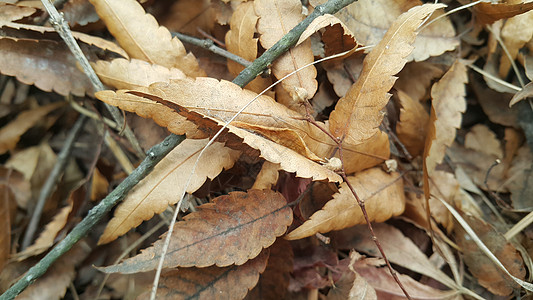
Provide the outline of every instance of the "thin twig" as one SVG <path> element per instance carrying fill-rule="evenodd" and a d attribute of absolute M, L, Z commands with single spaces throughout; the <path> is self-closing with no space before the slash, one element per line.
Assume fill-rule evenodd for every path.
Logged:
<path fill-rule="evenodd" d="M 84 72 L 90 80 L 93 86 L 95 91 L 100 91 L 104 90 L 104 86 L 101 82 L 96 74 L 74 38 L 67 23 L 54 6 L 49 0 L 41 0 L 43 4 L 50 16 L 50 22 L 61 37 L 63 39 L 74 56 L 80 64 Z M 124 132 L 126 137 L 139 157 L 144 157 L 144 153 L 132 130 L 126 125 Z M 117 124 L 122 124 L 124 121 L 120 113 L 119 109 L 113 106 L 106 104 L 106 107 Z"/>
<path fill-rule="evenodd" d="M 0 296 L 0 300 L 14 299 L 19 294 L 28 286 L 38 278 L 44 274 L 50 266 L 93 228 L 101 219 L 104 216 L 120 201 L 124 198 L 127 193 L 141 180 L 150 173 L 156 164 L 164 157 L 176 146 L 183 141 L 186 137 L 171 134 L 162 142 L 149 150 L 146 157 L 140 165 L 127 177 L 106 197 L 96 206 L 90 210 L 85 218 L 60 242 L 44 257 L 35 265 L 26 272 L 24 276 L 20 279 L 3 294 Z"/>
<path fill-rule="evenodd" d="M 184 42 L 197 46 L 201 47 L 210 51 L 220 56 L 227 58 L 240 64 L 246 67 L 252 64 L 252 63 L 239 56 L 232 53 L 215 45 L 214 41 L 209 39 L 201 39 L 176 32 L 172 32 L 171 34 L 179 39 Z"/>
<path fill-rule="evenodd" d="M 41 190 L 34 210 L 30 221 L 25 233 L 22 243 L 22 250 L 28 247 L 32 242 L 39 223 L 42 212 L 45 205 L 46 201 L 53 192 L 56 185 L 59 181 L 67 165 L 68 159 L 70 157 L 75 139 L 81 130 L 88 117 L 81 115 L 80 116 L 71 129 L 60 151 L 57 156 L 57 160 L 47 178 Z"/>

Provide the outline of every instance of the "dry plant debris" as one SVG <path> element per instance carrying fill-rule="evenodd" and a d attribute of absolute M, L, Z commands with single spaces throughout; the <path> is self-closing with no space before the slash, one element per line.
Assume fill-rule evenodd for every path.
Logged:
<path fill-rule="evenodd" d="M 39 1 L 12 1 L 0 4 L 0 284 L 1 299 L 86 299 L 150 299 L 156 293 L 158 299 L 483 299 L 531 297 L 533 272 L 533 152 L 533 1 L 474 1 L 366 0 L 260 0 L 146 1 L 124 0 L 63 0 L 58 7 L 78 44 L 107 90 L 102 91 L 93 85 L 52 25 L 56 25 Z M 105 103 L 122 109 L 140 144 L 148 151 L 144 159 L 121 133 L 126 124 L 116 124 L 104 108 Z M 90 118 L 73 144 L 66 137 L 78 118 Z M 156 287 L 150 287 L 161 260 L 163 269 Z M 171 232 L 168 226 L 173 208 L 179 213 Z M 24 245 L 23 238 L 33 230 L 37 232 L 30 245 Z M 240 65 L 230 53 L 255 64 Z M 44 203 L 37 201 L 44 192 L 50 194 Z M 337 13 L 324 12 L 335 5 Z M 334 55 L 332 60 L 316 62 Z"/>

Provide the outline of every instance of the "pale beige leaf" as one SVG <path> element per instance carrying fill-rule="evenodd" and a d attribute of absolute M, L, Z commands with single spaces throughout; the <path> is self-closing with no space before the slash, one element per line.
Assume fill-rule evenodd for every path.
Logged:
<path fill-rule="evenodd" d="M 418 156 L 423 152 L 427 126 L 429 119 L 429 115 L 419 101 L 413 99 L 407 94 L 400 90 L 398 90 L 397 96 L 402 107 L 400 111 L 400 119 L 396 126 L 397 135 L 400 140 L 405 146 L 409 153 L 414 157 Z"/>
<path fill-rule="evenodd" d="M 444 70 L 436 65 L 428 62 L 409 62 L 398 75 L 398 79 L 394 85 L 394 89 L 401 90 L 409 95 L 413 99 L 418 101 L 427 100 L 429 97 L 429 91 L 432 83 L 444 74 Z"/>
<path fill-rule="evenodd" d="M 7 3 L 0 3 L 0 22 L 6 22 L 18 20 L 31 15 L 36 12 L 36 9 L 31 7 L 27 7 L 15 5 Z"/>
<path fill-rule="evenodd" d="M 270 48 L 282 37 L 286 34 L 303 19 L 302 8 L 301 2 L 297 0 L 259 0 L 254 2 L 254 6 L 256 14 L 260 18 L 257 25 L 257 30 L 261 34 L 260 39 L 261 45 L 266 49 Z M 272 65 L 272 72 L 275 77 L 279 79 L 288 74 L 305 65 L 314 61 L 314 57 L 311 48 L 311 41 L 306 41 L 300 45 L 291 49 L 286 53 L 278 58 Z M 282 84 L 285 90 L 292 96 L 296 93 L 298 89 L 305 89 L 308 99 L 312 98 L 318 87 L 316 79 L 317 72 L 315 66 L 311 66 L 304 69 L 284 80 Z M 298 107 L 297 101 L 290 102 L 290 100 L 285 103 L 290 107 Z"/>
<path fill-rule="evenodd" d="M 94 5 L 99 16 L 105 22 L 108 29 L 125 51 L 133 58 L 141 59 L 153 64 L 158 64 L 168 68 L 174 67 L 180 69 L 188 76 L 194 77 L 205 75 L 204 71 L 200 69 L 195 57 L 191 53 L 187 54 L 183 45 L 177 38 L 173 38 L 168 30 L 164 27 L 159 26 L 155 18 L 151 15 L 146 13 L 142 7 L 137 1 L 133 0 L 111 1 L 113 0 L 91 0 L 90 2 Z"/>
<path fill-rule="evenodd" d="M 47 114 L 64 105 L 65 103 L 61 102 L 57 102 L 19 113 L 18 117 L 0 129 L 0 155 L 10 150 L 14 149 L 22 134 L 42 120 Z"/>
<path fill-rule="evenodd" d="M 115 215 L 108 224 L 100 239 L 99 244 L 107 243 L 142 223 L 142 221 L 150 219 L 155 214 L 163 212 L 168 206 L 176 203 L 180 200 L 178 196 L 182 191 L 200 152 L 207 143 L 208 139 L 198 140 L 186 139 L 157 164 L 153 171 L 133 188 L 121 205 L 115 211 Z M 186 192 L 191 193 L 201 187 L 206 180 L 215 178 L 222 170 L 231 168 L 239 156 L 239 152 L 226 147 L 221 143 L 213 143 L 203 154 L 193 175 Z"/>
<path fill-rule="evenodd" d="M 372 137 L 361 144 L 355 145 L 344 143 L 343 146 L 344 157 L 343 157 L 345 172 L 349 174 L 369 168 L 377 165 L 390 158 L 390 148 L 388 135 L 380 130 Z"/>
<path fill-rule="evenodd" d="M 460 128 L 462 117 L 462 113 L 466 110 L 465 91 L 465 85 L 468 81 L 466 68 L 461 62 L 457 61 L 439 81 L 433 85 L 431 92 L 432 100 L 432 109 L 424 154 L 424 162 L 426 165 L 428 176 L 432 173 L 436 166 L 444 158 L 446 147 L 451 145 L 455 138 L 457 128 Z"/>
<path fill-rule="evenodd" d="M 357 41 L 364 45 L 375 45 L 383 38 L 386 32 L 398 18 L 401 14 L 406 12 L 413 7 L 421 5 L 422 1 L 403 0 L 399 1 L 377 0 L 359 0 L 354 4 L 347 7 L 336 14 L 352 31 Z M 455 31 L 451 22 L 448 18 L 444 18 L 427 27 L 419 33 L 413 44 L 414 48 L 413 52 L 408 56 L 408 60 L 422 61 L 431 56 L 437 56 L 447 51 L 453 50 L 459 45 L 459 41 L 455 36 Z M 429 21 L 430 21 L 443 14 L 443 12 L 435 11 Z"/>
<path fill-rule="evenodd" d="M 111 61 L 111 62 L 100 60 L 92 64 L 95 71 L 103 83 L 116 89 L 133 89 L 141 86 L 146 87 L 155 82 L 168 82 L 173 79 L 185 79 L 186 75 L 179 69 L 173 68 L 168 69 L 168 68 L 155 64 L 151 64 L 144 61 L 135 59 L 129 60 L 119 58 Z"/>
<path fill-rule="evenodd" d="M 505 23 L 501 31 L 501 37 L 511 57 L 510 58 L 505 54 L 502 55 L 500 61 L 499 73 L 500 77 L 505 78 L 507 75 L 511 67 L 511 63 L 509 59 L 515 60 L 519 51 L 533 36 L 533 11 L 529 11 L 529 12 L 509 18 Z"/>
<path fill-rule="evenodd" d="M 529 82 L 529 83 L 525 85 L 522 89 L 522 90 L 515 94 L 509 103 L 509 107 L 513 106 L 515 104 L 518 102 L 527 98 L 533 97 L 533 82 Z"/>
<path fill-rule="evenodd" d="M 485 125 L 481 124 L 477 124 L 471 128 L 469 132 L 466 134 L 464 144 L 465 147 L 488 155 L 492 155 L 499 159 L 503 158 L 503 152 L 500 141 L 497 139 L 496 134 Z"/>
<path fill-rule="evenodd" d="M 270 189 L 276 184 L 278 180 L 280 167 L 279 164 L 275 164 L 267 161 L 265 161 L 262 166 L 260 171 L 257 176 L 253 186 L 252 185 L 252 189 Z"/>
<path fill-rule="evenodd" d="M 403 14 L 394 22 L 378 45 L 365 58 L 361 75 L 356 83 L 351 87 L 346 96 L 339 100 L 334 111 L 330 114 L 330 131 L 336 137 L 355 145 L 361 143 L 378 132 L 378 128 L 383 118 L 383 114 L 379 112 L 384 108 L 390 97 L 389 91 L 396 79 L 393 75 L 397 74 L 407 62 L 406 58 L 413 49 L 411 45 L 416 36 L 416 30 L 426 16 L 439 8 L 445 7 L 440 4 L 429 4 L 415 7 Z"/>
<path fill-rule="evenodd" d="M 405 199 L 403 189 L 403 182 L 400 175 L 397 173 L 388 174 L 379 168 L 372 168 L 356 174 L 348 179 L 361 200 L 365 202 L 365 205 L 370 221 L 374 222 L 382 222 L 403 212 L 405 205 Z M 309 220 L 288 234 L 286 238 L 291 240 L 304 238 L 319 233 L 323 233 L 346 228 L 359 224 L 365 223 L 365 219 L 357 202 L 346 183 L 342 183 L 338 193 L 319 211 L 312 215 Z"/>
<path fill-rule="evenodd" d="M 241 57 L 249 61 L 254 61 L 257 57 L 258 44 L 258 39 L 254 38 L 255 30 L 258 18 L 254 11 L 253 2 L 246 2 L 240 4 L 232 15 L 230 23 L 230 28 L 225 37 L 226 47 L 228 51 Z M 271 80 L 260 76 L 258 76 L 245 87 L 257 93 L 261 92 L 271 84 Z M 228 59 L 227 67 L 232 75 L 236 76 L 245 68 L 242 65 Z"/>

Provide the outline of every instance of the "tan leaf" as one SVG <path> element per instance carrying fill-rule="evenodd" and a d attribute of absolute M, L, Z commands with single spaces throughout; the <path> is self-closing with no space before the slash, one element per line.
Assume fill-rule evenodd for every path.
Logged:
<path fill-rule="evenodd" d="M 185 216 L 184 220 L 176 223 L 167 255 L 166 255 L 163 267 L 205 267 L 215 265 L 221 267 L 233 264 L 240 265 L 257 256 L 263 248 L 267 248 L 274 243 L 276 237 L 281 236 L 292 222 L 292 211 L 281 194 L 268 190 L 250 190 L 246 192 L 233 192 L 227 195 L 217 197 L 213 202 L 199 206 L 198 211 Z M 140 254 L 117 265 L 101 268 L 105 272 L 112 272 L 131 273 L 147 271 L 155 269 L 158 263 L 164 239 L 164 236 L 151 247 L 146 249 Z"/>
<path fill-rule="evenodd" d="M 66 104 L 62 102 L 57 102 L 26 111 L 19 114 L 16 119 L 15 119 L 0 129 L 0 155 L 15 148 L 22 134 L 42 120 L 44 116 L 56 109 Z"/>
<path fill-rule="evenodd" d="M 186 77 L 184 73 L 179 69 L 173 68 L 169 69 L 159 65 L 151 64 L 141 60 L 133 59 L 131 61 L 121 58 L 112 60 L 111 62 L 100 60 L 93 64 L 92 65 L 95 71 L 103 83 L 116 89 L 133 89 L 141 86 L 146 87 L 155 82 L 168 82 L 173 79 L 185 79 Z"/>
<path fill-rule="evenodd" d="M 259 0 L 254 2 L 254 6 L 256 14 L 260 18 L 257 25 L 257 31 L 261 34 L 260 39 L 261 45 L 266 49 L 271 48 L 280 38 L 286 34 L 303 19 L 302 8 L 301 2 L 297 0 Z M 291 49 L 286 53 L 279 57 L 272 65 L 272 72 L 275 77 L 279 79 L 297 69 L 315 60 L 311 48 L 311 41 L 306 41 L 300 45 Z M 310 66 L 286 79 L 281 83 L 285 90 L 292 96 L 296 93 L 298 89 L 305 89 L 308 99 L 312 98 L 318 87 L 316 79 L 317 72 L 315 66 Z M 285 103 L 288 107 L 299 107 L 300 105 L 294 101 L 287 100 Z"/>
<path fill-rule="evenodd" d="M 482 25 L 491 24 L 498 20 L 508 18 L 525 13 L 533 9 L 533 2 L 527 2 L 517 3 L 513 1 L 512 3 L 499 3 L 483 2 L 479 3 L 473 7 L 473 12 L 474 10 L 476 16 L 476 20 Z"/>
<path fill-rule="evenodd" d="M 0 22 L 8 22 L 18 20 L 31 15 L 36 12 L 36 8 L 15 5 L 7 3 L 0 3 Z"/>
<path fill-rule="evenodd" d="M 93 94 L 93 87 L 86 75 L 75 66 L 77 62 L 65 44 L 52 41 L 21 40 L 17 41 L 7 38 L 2 38 L 0 41 L 0 72 L 5 75 L 14 76 L 20 81 L 27 84 L 32 84 L 44 91 L 52 91 L 65 96 L 71 94 L 82 97 L 86 94 Z"/>
<path fill-rule="evenodd" d="M 503 152 L 500 141 L 497 139 L 496 134 L 492 131 L 485 125 L 481 124 L 477 124 L 471 128 L 469 132 L 466 134 L 464 144 L 465 147 L 479 152 L 494 156 L 498 158 L 503 158 Z"/>
<path fill-rule="evenodd" d="M 336 95 L 340 97 L 344 97 L 350 88 L 353 84 L 359 77 L 361 73 L 363 65 L 364 55 L 356 53 L 341 61 L 333 61 L 324 63 L 324 68 L 326 69 L 329 82 L 333 85 Z"/>
<path fill-rule="evenodd" d="M 101 244 L 111 242 L 131 229 L 138 226 L 145 220 L 152 218 L 154 214 L 163 212 L 168 206 L 176 203 L 180 200 L 178 196 L 182 191 L 200 152 L 209 141 L 205 139 L 201 140 L 186 139 L 157 164 L 153 171 L 133 188 L 121 205 L 115 211 L 115 215 L 108 224 L 98 243 Z M 201 187 L 207 178 L 213 179 L 224 169 L 230 169 L 239 156 L 239 152 L 226 147 L 221 143 L 213 143 L 202 156 L 186 192 L 191 193 Z"/>
<path fill-rule="evenodd" d="M 23 174 L 15 169 L 10 168 L 2 166 L 0 169 L 0 185 L 5 183 L 9 187 L 10 191 L 13 194 L 13 198 L 15 202 L 10 204 L 15 208 L 18 206 L 22 208 L 27 206 L 28 201 L 31 196 L 31 188 L 30 184 L 29 179 L 24 178 Z"/>
<path fill-rule="evenodd" d="M 451 145 L 455 138 L 456 130 L 461 125 L 462 113 L 466 110 L 465 91 L 465 86 L 467 79 L 466 67 L 461 62 L 457 61 L 439 81 L 433 85 L 431 92 L 432 100 L 432 107 L 424 152 L 424 160 L 429 176 L 435 169 L 436 165 L 440 163 L 444 157 L 445 153 L 446 147 Z"/>
<path fill-rule="evenodd" d="M 262 166 L 260 172 L 257 174 L 256 179 L 251 189 L 270 189 L 277 183 L 279 176 L 279 172 L 280 168 L 279 164 L 276 164 L 265 161 Z"/>
<path fill-rule="evenodd" d="M 455 234 L 458 244 L 462 249 L 465 262 L 471 272 L 480 284 L 496 295 L 506 296 L 511 294 L 513 290 L 519 288 L 517 284 L 497 267 L 487 256 L 483 254 L 479 248 L 463 229 L 462 226 L 456 226 Z M 483 242 L 500 261 L 512 275 L 523 280 L 525 279 L 526 271 L 521 255 L 511 243 L 507 241 L 503 235 L 497 231 L 489 224 L 477 218 L 467 215 L 463 215 L 465 219 Z"/>
<path fill-rule="evenodd" d="M 357 82 L 351 87 L 346 96 L 339 100 L 329 119 L 330 130 L 333 135 L 355 145 L 361 143 L 375 134 L 379 131 L 378 127 L 382 121 L 383 115 L 380 111 L 384 108 L 390 97 L 389 91 L 396 79 L 393 75 L 399 72 L 407 62 L 406 58 L 413 49 L 411 45 L 416 35 L 415 31 L 422 22 L 423 18 L 444 5 L 422 5 L 414 8 L 403 14 L 394 22 L 378 45 L 365 58 L 362 72 Z"/>
<path fill-rule="evenodd" d="M 268 261 L 270 261 L 268 253 L 270 251 L 266 248 L 260 255 L 240 266 L 236 265 L 221 268 L 215 266 L 204 268 L 181 268 L 177 270 L 171 270 L 162 274 L 159 286 L 157 292 L 157 299 L 204 299 L 208 300 L 225 299 L 243 299 L 246 295 L 258 282 L 260 274 L 264 271 Z M 138 299 L 149 299 L 149 292 L 141 295 Z M 280 288 L 276 285 L 273 289 Z"/>
<path fill-rule="evenodd" d="M 396 126 L 397 135 L 400 140 L 405 146 L 409 153 L 414 157 L 420 155 L 424 149 L 424 144 L 429 116 L 425 109 L 418 101 L 413 99 L 406 93 L 398 89 L 398 97 L 400 104 L 402 107 L 400 111 L 400 119 Z"/>
<path fill-rule="evenodd" d="M 254 11 L 253 2 L 246 2 L 240 4 L 232 15 L 230 23 L 230 28 L 225 37 L 226 47 L 228 51 L 241 57 L 249 61 L 253 61 L 257 58 L 258 44 L 257 46 L 258 39 L 254 38 L 255 30 L 258 18 Z M 257 93 L 261 92 L 271 84 L 271 80 L 258 76 L 245 87 Z M 233 61 L 228 59 L 227 67 L 232 75 L 237 76 L 245 67 Z"/>
<path fill-rule="evenodd" d="M 387 134 L 381 131 L 379 131 L 372 137 L 361 144 L 353 145 L 346 143 L 343 144 L 344 160 L 343 159 L 345 171 L 348 175 L 349 174 L 363 170 L 377 165 L 388 159 L 390 156 L 390 152 L 389 139 Z"/>
<path fill-rule="evenodd" d="M 322 35 L 322 40 L 325 45 L 325 55 L 329 56 L 336 53 L 339 53 L 353 49 L 356 47 L 357 43 L 353 34 L 349 28 L 340 20 L 336 17 L 329 14 L 325 14 L 314 19 L 311 23 L 301 35 L 296 45 L 300 44 L 312 35 L 322 29 L 324 29 Z"/>
<path fill-rule="evenodd" d="M 291 273 L 293 270 L 293 253 L 291 244 L 287 241 L 283 239 L 277 239 L 275 243 L 269 248 L 270 254 L 266 268 L 259 279 L 259 281 L 255 287 L 246 295 L 245 300 L 265 299 L 283 299 L 287 291 L 291 277 Z"/>
<path fill-rule="evenodd" d="M 522 100 L 528 98 L 533 97 L 533 82 L 529 82 L 529 83 L 525 85 L 522 89 L 522 90 L 515 94 L 509 103 L 509 107 L 513 106 L 513 105 Z"/>
<path fill-rule="evenodd" d="M 411 8 L 422 5 L 422 1 L 418 1 L 404 0 L 391 2 L 386 0 L 360 0 L 337 13 L 336 16 L 344 22 L 352 31 L 357 41 L 364 45 L 376 45 L 384 36 L 386 32 L 398 18 L 401 14 L 406 12 Z M 444 18 L 432 24 L 420 32 L 414 42 L 408 42 L 413 44 L 414 49 L 412 53 L 407 55 L 407 60 L 421 61 L 426 59 L 431 56 L 437 56 L 447 51 L 453 50 L 459 45 L 459 41 L 455 36 L 455 31 L 451 22 L 448 18 Z M 433 20 L 444 13 L 441 11 L 434 11 L 429 21 Z"/>
<path fill-rule="evenodd" d="M 429 89 L 434 80 L 441 77 L 444 73 L 442 69 L 436 65 L 428 62 L 409 62 L 398 75 L 398 79 L 394 85 L 394 89 L 401 90 L 409 95 L 414 100 L 420 101 L 429 99 Z"/>
<path fill-rule="evenodd" d="M 188 76 L 194 77 L 205 75 L 204 71 L 200 69 L 195 57 L 191 53 L 187 54 L 185 49 L 181 42 L 176 38 L 172 38 L 169 31 L 164 27 L 160 27 L 155 18 L 151 15 L 146 13 L 140 4 L 134 0 L 113 1 L 107 0 L 91 0 L 90 2 L 94 5 L 99 16 L 105 22 L 108 29 L 125 51 L 133 58 L 144 60 L 152 64 L 157 64 L 169 68 L 175 67 L 181 70 Z"/>
<path fill-rule="evenodd" d="M 11 221 L 10 210 L 15 203 L 13 194 L 7 184 L 4 182 L 0 184 L 0 251 L 0 272 L 2 271 L 9 258 L 11 249 Z"/>
<path fill-rule="evenodd" d="M 507 75 L 511 67 L 511 63 L 509 59 L 515 60 L 520 49 L 525 46 L 528 41 L 530 41 L 533 36 L 533 11 L 529 11 L 529 12 L 509 18 L 505 23 L 501 31 L 501 37 L 510 55 L 502 55 L 500 61 L 499 73 L 500 77 L 505 78 Z"/>
<path fill-rule="evenodd" d="M 356 174 L 348 178 L 359 197 L 365 204 L 370 221 L 382 222 L 403 212 L 405 204 L 405 199 L 403 189 L 403 181 L 398 173 L 387 174 L 379 168 L 373 168 Z M 288 234 L 286 238 L 291 240 L 304 238 L 319 233 L 323 233 L 346 228 L 359 224 L 365 223 L 365 219 L 357 202 L 347 185 L 343 183 L 340 188 L 338 193 L 319 211 L 314 214 L 303 224 Z"/>

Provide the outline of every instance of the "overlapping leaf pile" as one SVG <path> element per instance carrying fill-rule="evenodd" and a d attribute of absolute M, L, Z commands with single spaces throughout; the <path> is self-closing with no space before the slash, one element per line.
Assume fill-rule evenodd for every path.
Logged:
<path fill-rule="evenodd" d="M 83 298 L 93 298 L 102 292 L 115 297 L 149 297 L 147 280 L 158 265 L 166 234 L 130 258 L 118 262 L 119 253 L 102 251 L 139 238 L 136 232 L 144 233 L 187 193 L 180 217 L 173 230 L 157 295 L 162 299 L 291 299 L 317 292 L 327 299 L 367 299 L 400 297 L 404 294 L 388 272 L 373 241 L 377 235 L 390 262 L 410 272 L 398 276 L 411 297 L 441 299 L 482 298 L 477 293 L 506 296 L 526 291 L 508 273 L 526 282 L 533 269 L 527 219 L 513 228 L 514 223 L 533 210 L 531 184 L 533 132 L 530 102 L 533 67 L 533 4 L 520 2 L 480 3 L 447 17 L 445 13 L 461 4 L 424 4 L 418 0 L 359 0 L 334 15 L 324 15 L 312 21 L 295 46 L 273 62 L 266 73 L 243 88 L 227 80 L 246 68 L 234 61 L 225 61 L 194 46 L 190 53 L 171 31 L 211 34 L 230 52 L 249 61 L 255 60 L 304 19 L 306 14 L 325 1 L 314 0 L 304 7 L 299 0 L 209 1 L 185 0 L 170 4 L 163 1 L 142 5 L 133 0 L 72 0 L 63 7 L 65 17 L 75 29 L 73 34 L 107 90 L 96 92 L 52 27 L 36 24 L 47 19 L 41 7 L 22 4 L 0 4 L 0 72 L 43 90 L 61 95 L 89 96 L 130 113 L 127 118 L 144 145 L 161 141 L 161 129 L 133 115 L 148 119 L 185 139 L 127 194 L 99 234 L 94 258 L 83 266 L 99 265 L 98 272 L 128 274 L 107 283 L 105 292 L 85 280 Z M 8 111 L 0 117 L 10 116 L 0 130 L 1 176 L 3 229 L 0 265 L 5 271 L 3 289 L 32 262 L 35 256 L 45 252 L 71 227 L 86 197 L 97 201 L 106 195 L 114 182 L 125 176 L 114 169 L 113 157 L 99 151 L 91 162 L 78 163 L 93 178 L 88 183 L 74 163 L 56 190 L 69 197 L 63 208 L 57 199 L 35 244 L 21 251 L 9 241 L 21 235 L 10 230 L 28 218 L 15 208 L 32 211 L 48 171 L 56 158 L 46 140 L 29 147 L 25 133 L 33 127 L 51 128 L 64 105 L 61 101 L 49 104 L 27 99 L 26 110 L 9 101 L 15 87 L 5 86 L 0 105 Z M 482 251 L 448 209 L 449 204 L 458 211 L 509 273 L 502 271 Z M 89 254 L 81 247 L 71 250 L 66 284 L 49 292 L 50 297 L 62 297 L 77 265 Z M 58 274 L 51 273 L 25 291 L 28 298 Z M 349 54 L 317 66 L 306 66 L 320 58 L 350 50 Z M 70 106 L 99 120 L 103 118 L 73 100 Z M 128 291 L 120 281 L 130 275 L 136 291 Z M 271 83 L 296 71 L 278 85 L 260 95 Z M 374 237 L 367 231 L 366 220 L 376 223 Z M 467 265 L 472 276 L 464 278 L 462 263 Z M 132 148 L 117 137 L 126 152 Z M 113 41 L 97 37 L 104 31 Z M 120 130 L 121 124 L 105 121 Z"/>

